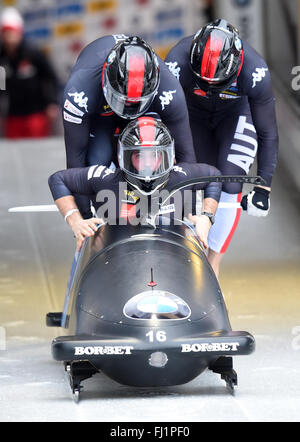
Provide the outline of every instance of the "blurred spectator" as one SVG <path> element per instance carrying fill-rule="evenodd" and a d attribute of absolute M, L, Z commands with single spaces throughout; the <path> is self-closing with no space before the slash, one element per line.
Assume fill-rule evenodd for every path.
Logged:
<path fill-rule="evenodd" d="M 1 91 L 0 99 L 4 120 L 3 132 L 5 137 L 10 138 L 46 137 L 50 135 L 53 123 L 59 115 L 58 100 L 58 82 L 55 72 L 42 52 L 27 42 L 24 38 L 23 18 L 15 8 L 6 8 L 3 12 L 0 21 L 0 65 L 4 67 L 6 75 L 6 93 Z M 5 94 L 7 99 L 6 107 L 3 102 Z"/>

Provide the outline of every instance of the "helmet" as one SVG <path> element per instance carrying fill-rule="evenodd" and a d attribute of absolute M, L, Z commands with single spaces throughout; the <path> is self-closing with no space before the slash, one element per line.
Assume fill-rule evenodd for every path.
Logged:
<path fill-rule="evenodd" d="M 238 30 L 226 21 L 221 18 L 210 23 L 198 31 L 194 37 L 190 52 L 190 65 L 198 86 L 204 91 L 218 92 L 225 89 L 233 83 L 238 76 L 242 66 L 243 60 L 243 48 L 242 41 L 239 36 Z"/>
<path fill-rule="evenodd" d="M 163 186 L 167 181 L 171 170 L 174 164 L 175 155 L 174 146 L 174 141 L 167 127 L 159 120 L 149 117 L 141 117 L 127 124 L 120 137 L 118 144 L 118 157 L 120 168 L 124 173 L 126 181 L 133 187 L 137 189 L 143 194 L 150 195 Z"/>
<path fill-rule="evenodd" d="M 123 118 L 133 119 L 138 117 L 145 113 L 150 106 L 157 92 L 159 84 L 159 66 L 157 57 L 149 45 L 144 41 L 138 37 L 130 37 L 125 40 L 116 44 L 110 52 L 103 67 L 102 82 L 104 95 L 107 102 L 115 113 Z"/>

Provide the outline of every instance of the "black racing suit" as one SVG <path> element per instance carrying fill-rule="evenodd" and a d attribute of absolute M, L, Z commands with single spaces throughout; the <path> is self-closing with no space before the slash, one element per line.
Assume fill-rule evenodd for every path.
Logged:
<path fill-rule="evenodd" d="M 190 66 L 189 54 L 193 36 L 189 36 L 181 40 L 168 54 L 165 61 L 170 70 L 180 82 L 184 90 L 187 103 L 195 151 L 198 162 L 203 162 L 216 166 L 225 175 L 247 174 L 257 154 L 258 174 L 265 179 L 267 186 L 271 185 L 272 177 L 276 166 L 278 149 L 278 139 L 274 97 L 272 91 L 270 74 L 267 65 L 261 56 L 248 44 L 244 41 L 244 58 L 241 70 L 236 81 L 227 89 L 215 94 L 206 93 L 200 89 L 196 82 Z M 221 215 L 223 209 L 219 209 L 217 214 L 216 221 L 210 232 L 211 248 L 218 252 L 225 252 L 238 222 L 239 213 L 224 209 L 224 219 Z M 225 183 L 223 187 L 221 201 L 227 202 L 240 201 L 242 188 L 240 183 Z"/>
<path fill-rule="evenodd" d="M 104 97 L 102 86 L 102 80 L 103 66 L 108 54 L 116 43 L 127 38 L 123 35 L 110 35 L 98 39 L 88 45 L 81 53 L 72 71 L 64 92 L 63 115 L 67 161 L 67 168 L 81 167 L 98 164 L 109 166 L 112 160 L 116 160 L 115 137 L 116 130 L 122 130 L 128 122 L 128 120 L 120 118 L 111 110 Z M 196 162 L 186 103 L 183 91 L 180 85 L 165 65 L 163 61 L 159 58 L 160 72 L 160 84 L 157 93 L 151 106 L 147 111 L 159 114 L 162 121 L 169 129 L 175 141 L 175 154 L 178 162 Z M 82 201 L 76 198 L 83 215 L 89 211 L 86 200 L 84 206 Z"/>
<path fill-rule="evenodd" d="M 126 218 L 133 218 L 142 219 L 143 215 L 147 213 L 147 205 L 141 205 L 141 203 L 147 201 L 147 196 L 142 195 L 136 190 L 131 189 L 129 185 L 126 184 L 123 173 L 120 169 L 112 170 L 104 166 L 95 165 L 91 167 L 70 169 L 57 172 L 49 177 L 49 184 L 54 200 L 74 194 L 89 195 L 91 198 L 96 195 L 99 207 L 97 213 L 99 217 L 105 218 L 113 224 L 115 219 Z M 153 194 L 152 199 L 161 197 L 175 186 L 186 180 L 193 178 L 200 178 L 206 176 L 217 176 L 221 174 L 215 167 L 203 164 L 177 163 L 170 172 L 169 178 L 164 189 Z M 179 217 L 181 220 L 184 203 L 188 203 L 187 212 L 195 214 L 195 201 L 191 197 L 197 190 L 204 189 L 204 198 L 212 198 L 218 202 L 221 194 L 221 183 L 211 182 L 191 186 L 189 195 L 184 194 L 189 190 L 181 190 L 182 196 Z M 177 200 L 174 194 L 174 201 L 170 200 L 167 204 L 175 204 L 175 210 Z M 143 207 L 146 209 L 144 214 L 142 211 Z M 109 204 L 110 197 L 113 203 Z M 177 217 L 178 210 L 174 213 Z M 109 216 L 112 212 L 113 216 Z"/>

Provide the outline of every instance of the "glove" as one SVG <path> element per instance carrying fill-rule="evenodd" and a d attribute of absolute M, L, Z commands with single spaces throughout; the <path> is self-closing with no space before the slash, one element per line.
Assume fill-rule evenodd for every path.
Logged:
<path fill-rule="evenodd" d="M 269 211 L 270 205 L 270 200 L 269 196 L 271 191 L 258 187 L 254 187 L 253 191 L 247 195 L 243 196 L 241 203 L 243 210 L 246 210 L 249 215 L 261 217 L 262 216 L 267 216 Z"/>

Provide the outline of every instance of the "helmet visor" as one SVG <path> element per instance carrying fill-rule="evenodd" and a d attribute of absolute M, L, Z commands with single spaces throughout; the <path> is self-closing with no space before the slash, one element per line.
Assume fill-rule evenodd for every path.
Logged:
<path fill-rule="evenodd" d="M 118 92 L 114 89 L 110 83 L 105 69 L 103 77 L 103 90 L 105 98 L 112 110 L 114 112 L 118 115 L 123 118 L 132 119 L 136 118 L 142 115 L 147 111 L 151 104 L 156 94 L 156 90 L 150 94 L 145 96 L 135 97 L 129 97 Z"/>
<path fill-rule="evenodd" d="M 224 80 L 216 79 L 205 79 L 205 77 L 201 77 L 198 73 L 193 70 L 192 70 L 195 75 L 195 80 L 200 89 L 206 92 L 210 91 L 215 92 L 220 92 L 225 89 L 232 85 L 237 79 L 237 73 L 235 73 L 231 76 Z"/>
<path fill-rule="evenodd" d="M 173 142 L 168 146 L 152 146 L 146 145 L 134 146 L 128 146 L 124 147 L 120 141 L 119 143 L 119 158 L 120 168 L 127 174 L 145 181 L 155 179 L 169 173 L 173 166 L 174 162 L 174 146 Z M 143 143 L 147 144 L 147 142 Z"/>

